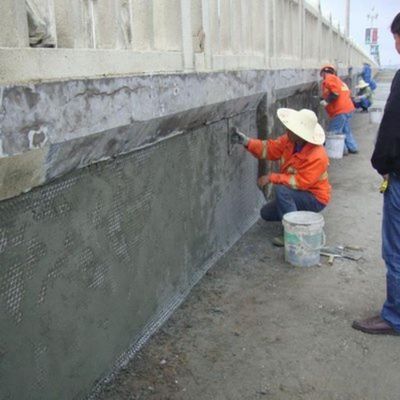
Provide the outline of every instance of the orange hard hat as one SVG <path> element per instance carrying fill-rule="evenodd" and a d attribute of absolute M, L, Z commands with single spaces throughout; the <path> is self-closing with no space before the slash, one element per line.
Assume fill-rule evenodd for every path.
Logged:
<path fill-rule="evenodd" d="M 320 70 L 320 73 L 324 72 L 328 72 L 336 74 L 336 67 L 334 65 L 330 64 L 326 64 L 322 66 Z"/>

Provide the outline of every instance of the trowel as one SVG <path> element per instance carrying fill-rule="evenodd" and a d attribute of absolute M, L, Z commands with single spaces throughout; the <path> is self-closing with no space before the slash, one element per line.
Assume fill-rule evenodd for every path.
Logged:
<path fill-rule="evenodd" d="M 362 253 L 363 249 L 359 246 L 345 245 L 338 245 L 334 246 L 325 246 L 320 249 L 320 255 L 329 257 L 329 263 L 332 264 L 335 258 L 345 258 L 357 261 L 362 258 Z"/>

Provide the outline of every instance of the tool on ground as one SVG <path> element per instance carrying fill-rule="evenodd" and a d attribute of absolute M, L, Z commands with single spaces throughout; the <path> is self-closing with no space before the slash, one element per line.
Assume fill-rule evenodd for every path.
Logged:
<path fill-rule="evenodd" d="M 325 246 L 321 248 L 320 255 L 328 257 L 328 262 L 331 266 L 333 263 L 335 258 L 345 258 L 357 261 L 361 259 L 363 254 L 362 255 L 363 250 L 360 246 L 348 245 L 338 245 L 336 246 Z"/>

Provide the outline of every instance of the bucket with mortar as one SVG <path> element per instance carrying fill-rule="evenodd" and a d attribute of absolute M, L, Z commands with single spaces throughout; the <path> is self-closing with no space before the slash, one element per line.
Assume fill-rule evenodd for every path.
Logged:
<path fill-rule="evenodd" d="M 308 211 L 296 211 L 288 213 L 283 216 L 285 256 L 285 260 L 294 266 L 305 267 L 310 267 L 320 263 L 320 249 L 325 245 L 325 236 L 323 231 L 324 219 L 321 214 Z"/>
<path fill-rule="evenodd" d="M 327 152 L 329 158 L 338 159 L 342 158 L 343 157 L 344 147 L 345 135 L 339 134 L 330 133 L 328 132 L 326 136 L 325 148 Z"/>

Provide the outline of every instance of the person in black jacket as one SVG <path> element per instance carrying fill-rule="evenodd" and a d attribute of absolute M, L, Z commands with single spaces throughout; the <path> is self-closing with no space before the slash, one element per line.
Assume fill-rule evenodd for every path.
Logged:
<path fill-rule="evenodd" d="M 380 314 L 368 319 L 353 322 L 353 328 L 372 334 L 385 334 L 400 335 L 400 69 L 394 77 L 382 120 L 379 128 L 378 135 L 371 161 L 373 166 L 383 177 L 388 184 L 384 194 L 383 218 L 382 227 L 382 255 L 387 267 L 387 297 Z M 400 54 L 400 12 L 394 19 L 391 26 L 391 31 L 394 35 L 396 51 Z"/>

